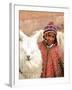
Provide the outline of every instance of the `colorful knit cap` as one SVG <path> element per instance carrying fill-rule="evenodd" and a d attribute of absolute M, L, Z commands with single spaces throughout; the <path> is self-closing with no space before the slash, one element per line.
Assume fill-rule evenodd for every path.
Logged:
<path fill-rule="evenodd" d="M 54 32 L 52 33 L 57 34 L 57 26 L 53 24 L 55 23 L 51 22 L 44 28 L 44 33 L 47 32 Z"/>

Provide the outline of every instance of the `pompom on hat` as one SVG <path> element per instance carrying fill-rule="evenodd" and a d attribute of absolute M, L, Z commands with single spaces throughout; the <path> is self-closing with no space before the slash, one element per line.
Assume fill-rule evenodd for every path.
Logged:
<path fill-rule="evenodd" d="M 51 22 L 45 27 L 44 28 L 44 33 L 47 32 L 53 32 L 56 36 L 57 32 L 57 26 L 53 24 L 55 23 Z"/>

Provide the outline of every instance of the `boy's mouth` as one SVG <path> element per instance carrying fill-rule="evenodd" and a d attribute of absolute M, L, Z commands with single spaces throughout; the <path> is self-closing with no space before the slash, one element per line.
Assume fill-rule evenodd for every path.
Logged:
<path fill-rule="evenodd" d="M 47 40 L 46 43 L 48 45 L 49 45 L 53 44 L 51 40 Z"/>

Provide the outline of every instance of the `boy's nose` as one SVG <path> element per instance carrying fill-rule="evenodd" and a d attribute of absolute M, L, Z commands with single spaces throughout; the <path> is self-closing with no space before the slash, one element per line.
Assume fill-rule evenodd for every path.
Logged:
<path fill-rule="evenodd" d="M 52 40 L 52 38 L 50 37 L 46 38 L 49 40 Z"/>

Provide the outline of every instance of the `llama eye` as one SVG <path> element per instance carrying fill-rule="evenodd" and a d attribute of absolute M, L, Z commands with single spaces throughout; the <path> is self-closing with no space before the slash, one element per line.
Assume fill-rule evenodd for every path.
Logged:
<path fill-rule="evenodd" d="M 19 40 L 19 41 L 23 41 L 20 37 Z"/>
<path fill-rule="evenodd" d="M 35 51 L 30 52 L 33 54 L 34 52 Z"/>
<path fill-rule="evenodd" d="M 34 54 L 36 51 L 37 50 L 34 50 L 30 53 Z"/>
<path fill-rule="evenodd" d="M 36 53 L 37 50 L 33 50 L 31 53 L 33 54 Z"/>

